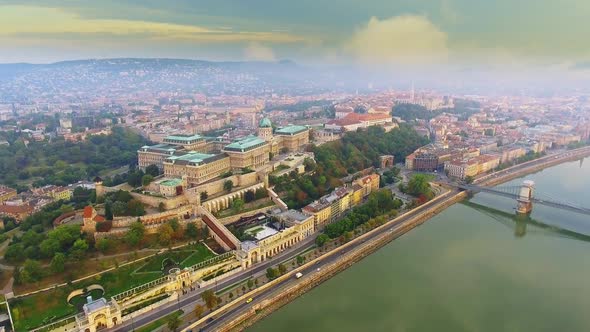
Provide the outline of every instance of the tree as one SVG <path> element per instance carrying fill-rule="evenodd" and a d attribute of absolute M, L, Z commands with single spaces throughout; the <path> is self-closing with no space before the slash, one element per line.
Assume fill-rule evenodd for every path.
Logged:
<path fill-rule="evenodd" d="M 234 185 L 232 181 L 230 180 L 226 180 L 223 185 L 224 190 L 228 191 L 226 192 L 231 192 L 231 189 L 232 191 Z"/>
<path fill-rule="evenodd" d="M 172 240 L 174 232 L 174 231 L 170 224 L 166 223 L 161 225 L 158 229 L 158 242 L 162 245 L 164 246 L 169 245 Z"/>
<path fill-rule="evenodd" d="M 110 250 L 110 249 L 112 246 L 112 240 L 103 237 L 96 241 L 96 248 L 101 252 L 104 254 L 105 253 Z"/>
<path fill-rule="evenodd" d="M 168 319 L 167 324 L 168 327 L 171 331 L 176 332 L 180 326 L 181 322 L 180 318 L 176 315 L 173 315 Z"/>
<path fill-rule="evenodd" d="M 252 279 L 248 279 L 247 284 L 248 288 L 251 289 L 253 288 L 254 284 L 253 280 Z"/>
<path fill-rule="evenodd" d="M 163 212 L 166 211 L 166 210 L 164 202 L 160 202 L 158 205 L 158 210 L 159 212 Z"/>
<path fill-rule="evenodd" d="M 113 220 L 112 202 L 110 200 L 106 200 L 105 203 L 104 207 L 105 211 L 105 219 L 108 220 Z"/>
<path fill-rule="evenodd" d="M 241 212 L 244 206 L 244 201 L 241 199 L 235 199 L 232 204 L 232 206 L 235 212 Z"/>
<path fill-rule="evenodd" d="M 88 250 L 89 246 L 86 240 L 81 239 L 77 239 L 70 250 L 69 256 L 74 259 L 78 260 L 82 259 L 85 255 L 87 250 Z"/>
<path fill-rule="evenodd" d="M 285 274 L 287 271 L 287 269 L 285 265 L 281 263 L 281 264 L 278 265 L 278 270 L 280 274 L 281 275 Z"/>
<path fill-rule="evenodd" d="M 197 238 L 199 234 L 197 226 L 196 227 L 195 223 L 188 223 L 186 227 L 186 235 L 190 238 L 195 239 Z"/>
<path fill-rule="evenodd" d="M 145 214 L 145 210 L 143 205 L 139 200 L 131 199 L 127 204 L 127 206 L 128 214 L 132 216 L 141 216 Z"/>
<path fill-rule="evenodd" d="M 47 258 L 54 256 L 56 252 L 58 252 L 61 248 L 60 244 L 58 240 L 54 238 L 47 238 L 40 243 L 40 250 L 43 256 Z"/>
<path fill-rule="evenodd" d="M 205 191 L 204 191 L 200 193 L 200 199 L 201 201 L 205 201 L 208 197 L 208 193 Z"/>
<path fill-rule="evenodd" d="M 305 259 L 305 258 L 300 255 L 299 254 L 296 258 L 297 262 L 298 265 L 302 265 L 304 263 Z"/>
<path fill-rule="evenodd" d="M 251 202 L 255 200 L 256 200 L 256 195 L 254 191 L 250 190 L 248 190 L 244 195 L 244 202 L 247 203 Z"/>
<path fill-rule="evenodd" d="M 268 195 L 268 194 L 267 190 L 263 188 L 260 188 L 256 190 L 255 195 L 256 200 L 267 197 Z"/>
<path fill-rule="evenodd" d="M 218 298 L 215 294 L 213 290 L 205 290 L 201 295 L 201 297 L 205 303 L 208 309 L 211 310 L 217 306 L 219 302 Z"/>
<path fill-rule="evenodd" d="M 321 246 L 322 248 L 325 244 L 329 239 L 329 237 L 325 234 L 322 233 L 316 237 L 316 241 L 315 241 L 317 246 L 321 248 Z"/>
<path fill-rule="evenodd" d="M 196 304 L 194 308 L 194 313 L 198 320 L 199 319 L 200 319 L 205 310 L 204 306 L 200 304 Z"/>
<path fill-rule="evenodd" d="M 128 213 L 127 208 L 128 204 L 124 202 L 120 201 L 114 201 L 116 202 L 112 203 L 112 211 L 111 215 L 114 216 L 120 216 L 127 215 Z"/>
<path fill-rule="evenodd" d="M 23 282 L 28 283 L 32 283 L 38 281 L 42 278 L 44 274 L 44 270 L 39 262 L 35 260 L 27 259 L 23 265 L 23 269 L 20 273 L 20 278 Z"/>
<path fill-rule="evenodd" d="M 128 231 L 125 236 L 125 240 L 131 244 L 132 246 L 136 246 L 140 243 L 144 236 L 145 230 L 145 226 L 139 221 L 131 223 L 129 231 Z"/>
<path fill-rule="evenodd" d="M 465 178 L 465 182 L 468 184 L 470 184 L 474 181 L 474 177 L 472 176 L 466 176 Z"/>
<path fill-rule="evenodd" d="M 143 186 L 146 187 L 153 181 L 154 177 L 148 174 L 147 174 L 143 176 L 141 180 Z"/>
<path fill-rule="evenodd" d="M 150 175 L 154 178 L 160 175 L 160 169 L 154 164 L 150 164 L 152 165 L 147 166 L 145 172 L 145 174 Z"/>
<path fill-rule="evenodd" d="M 62 253 L 58 253 L 57 252 L 51 261 L 50 266 L 51 271 L 55 273 L 59 273 L 64 271 L 65 265 L 66 256 Z"/>
<path fill-rule="evenodd" d="M 279 276 L 278 275 L 279 272 L 275 269 L 271 267 L 268 267 L 266 271 L 266 277 L 270 280 L 274 279 Z"/>

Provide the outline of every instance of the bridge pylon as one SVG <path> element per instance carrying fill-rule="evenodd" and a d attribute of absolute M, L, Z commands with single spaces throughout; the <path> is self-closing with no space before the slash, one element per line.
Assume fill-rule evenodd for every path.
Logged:
<path fill-rule="evenodd" d="M 533 207 L 532 202 L 533 195 L 535 183 L 531 180 L 525 180 L 521 186 L 519 192 L 517 199 L 518 204 L 517 207 L 517 213 L 522 214 L 527 214 L 531 212 Z"/>

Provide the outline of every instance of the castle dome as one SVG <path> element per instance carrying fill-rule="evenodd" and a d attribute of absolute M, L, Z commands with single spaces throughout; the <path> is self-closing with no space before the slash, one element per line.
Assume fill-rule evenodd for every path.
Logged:
<path fill-rule="evenodd" d="M 269 118 L 265 117 L 266 118 L 262 118 L 259 123 L 259 127 L 265 128 L 269 128 L 272 127 L 272 124 Z"/>

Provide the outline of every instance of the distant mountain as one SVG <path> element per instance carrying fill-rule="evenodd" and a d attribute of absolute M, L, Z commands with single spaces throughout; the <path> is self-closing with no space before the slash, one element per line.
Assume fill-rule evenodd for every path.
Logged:
<path fill-rule="evenodd" d="M 139 91 L 175 91 L 189 93 L 203 93 L 209 95 L 231 94 L 244 95 L 262 95 L 272 93 L 289 93 L 308 94 L 323 90 L 331 84 L 331 80 L 316 69 L 311 69 L 300 65 L 290 60 L 284 60 L 273 62 L 215 62 L 199 60 L 154 58 L 117 58 L 113 59 L 96 59 L 65 61 L 48 64 L 0 64 L 0 102 L 29 99 L 43 95 L 75 94 L 80 97 L 89 94 L 108 96 L 113 96 Z"/>

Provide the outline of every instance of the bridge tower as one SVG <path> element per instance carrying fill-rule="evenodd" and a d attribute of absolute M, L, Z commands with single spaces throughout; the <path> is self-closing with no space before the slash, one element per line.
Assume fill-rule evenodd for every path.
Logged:
<path fill-rule="evenodd" d="M 522 214 L 529 214 L 532 210 L 532 200 L 534 189 L 534 185 L 535 185 L 534 181 L 530 180 L 525 180 L 520 188 L 519 193 L 517 200 L 518 203 L 517 208 L 517 213 Z"/>

